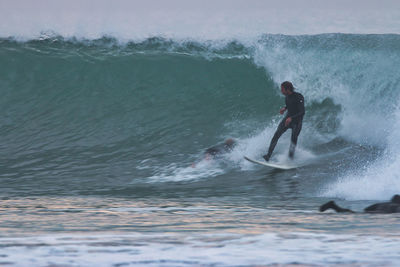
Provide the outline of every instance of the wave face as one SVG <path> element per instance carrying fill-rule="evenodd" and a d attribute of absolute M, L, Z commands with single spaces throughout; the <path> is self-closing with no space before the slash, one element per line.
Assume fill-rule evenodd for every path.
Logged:
<path fill-rule="evenodd" d="M 331 140 L 345 140 L 348 146 L 363 146 L 378 151 L 379 157 L 371 162 L 349 156 L 348 160 L 365 167 L 341 170 L 323 191 L 323 195 L 350 198 L 387 199 L 389 194 L 400 192 L 397 170 L 400 162 L 397 152 L 400 147 L 399 92 L 400 35 L 323 34 L 308 36 L 265 35 L 252 41 L 189 41 L 159 38 L 149 38 L 139 42 L 130 41 L 122 44 L 116 39 L 106 37 L 94 40 L 54 37 L 19 42 L 12 38 L 0 39 L 0 56 L 3 68 L 0 79 L 1 101 L 1 151 L 4 162 L 0 176 L 5 192 L 20 194 L 91 194 L 109 190 L 136 190 L 131 184 L 138 181 L 156 184 L 167 181 L 189 181 L 229 173 L 238 166 L 243 169 L 242 155 L 259 156 L 263 151 L 280 118 L 276 114 L 283 102 L 278 85 L 285 80 L 293 81 L 296 88 L 305 96 L 307 112 L 299 152 L 313 153 L 313 148 Z M 239 147 L 227 157 L 227 165 L 209 166 L 194 170 L 186 167 L 200 158 L 205 148 L 222 141 L 227 137 L 235 137 L 239 142 Z"/>

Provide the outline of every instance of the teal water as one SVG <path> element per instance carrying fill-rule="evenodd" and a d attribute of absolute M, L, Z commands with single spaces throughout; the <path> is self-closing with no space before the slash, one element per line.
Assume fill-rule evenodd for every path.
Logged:
<path fill-rule="evenodd" d="M 350 265 L 395 266 L 399 263 L 398 244 L 399 215 L 319 214 L 318 206 L 331 199 L 357 211 L 374 202 L 387 200 L 400 191 L 398 150 L 399 125 L 398 98 L 400 37 L 396 35 L 323 34 L 307 36 L 264 35 L 250 44 L 237 41 L 211 42 L 183 41 L 153 38 L 140 42 L 119 43 L 116 39 L 81 40 L 56 37 L 20 42 L 10 38 L 0 40 L 0 91 L 0 107 L 4 114 L 0 119 L 0 190 L 2 222 L 0 227 L 1 261 L 16 266 L 62 264 L 74 266 L 111 265 L 186 266 L 190 265 L 239 266 L 286 264 Z M 281 118 L 278 112 L 284 101 L 278 86 L 283 80 L 291 80 L 305 98 L 306 114 L 295 161 L 306 165 L 290 171 L 273 170 L 253 165 L 243 159 L 243 154 L 257 159 L 263 155 Z M 204 150 L 225 140 L 233 137 L 238 143 L 233 151 L 216 160 L 204 161 Z M 273 160 L 286 160 L 290 133 L 280 139 Z M 237 254 L 238 250 L 254 251 L 248 255 Z M 267 247 L 270 254 L 266 257 L 263 248 Z M 340 244 L 332 251 L 331 243 Z"/>

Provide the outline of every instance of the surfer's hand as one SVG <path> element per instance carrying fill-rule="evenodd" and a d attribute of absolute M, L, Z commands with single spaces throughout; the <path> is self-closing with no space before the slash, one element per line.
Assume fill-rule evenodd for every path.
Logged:
<path fill-rule="evenodd" d="M 279 114 L 283 114 L 286 110 L 286 107 L 282 107 L 284 108 L 281 108 L 279 112 L 281 113 Z"/>
<path fill-rule="evenodd" d="M 287 127 L 291 122 L 292 121 L 291 117 L 288 117 L 285 122 L 285 126 Z"/>

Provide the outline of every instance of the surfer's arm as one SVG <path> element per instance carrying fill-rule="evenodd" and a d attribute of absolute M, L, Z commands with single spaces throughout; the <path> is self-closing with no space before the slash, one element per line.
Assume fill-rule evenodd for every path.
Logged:
<path fill-rule="evenodd" d="M 280 110 L 280 114 L 283 114 L 287 109 L 286 105 L 284 108 L 283 106 Z"/>

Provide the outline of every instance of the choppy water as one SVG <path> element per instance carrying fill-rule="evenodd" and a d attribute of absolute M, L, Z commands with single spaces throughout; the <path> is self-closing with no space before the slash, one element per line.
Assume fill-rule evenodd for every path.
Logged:
<path fill-rule="evenodd" d="M 0 38 L 0 106 L 2 113 L 0 120 L 0 264 L 14 266 L 193 266 L 240 266 L 292 264 L 308 265 L 396 266 L 400 263 L 399 214 L 386 215 L 318 213 L 318 206 L 333 198 L 341 205 L 360 212 L 369 204 L 390 199 L 392 195 L 400 192 L 398 142 L 400 135 L 399 89 L 400 37 L 396 34 L 343 34 L 287 35 L 262 34 L 252 39 L 191 39 L 156 37 L 127 41 L 112 37 L 94 38 L 68 38 L 53 34 L 24 40 L 12 36 Z M 280 119 L 278 112 L 284 101 L 279 90 L 279 83 L 290 79 L 305 98 L 306 114 L 295 161 L 306 166 L 288 171 L 273 170 L 253 165 L 243 159 L 243 154 L 257 159 L 263 155 Z M 233 151 L 216 160 L 203 160 L 204 150 L 225 140 L 233 137 L 238 143 Z M 274 160 L 285 160 L 290 134 L 285 134 L 279 142 L 274 155 Z"/>
<path fill-rule="evenodd" d="M 151 197 L 132 199 L 125 198 L 75 197 L 51 197 L 27 198 L 3 200 L 0 209 L 2 215 L 1 260 L 2 264 L 23 266 L 32 265 L 45 266 L 49 265 L 88 266 L 95 264 L 102 266 L 245 266 L 279 264 L 296 264 L 318 266 L 395 266 L 399 257 L 398 246 L 399 239 L 398 226 L 399 215 L 343 214 L 323 214 L 316 212 L 315 207 L 323 199 L 308 197 L 274 197 L 270 196 L 250 201 L 240 195 L 236 197 L 180 198 L 163 198 Z M 359 201 L 351 203 L 352 209 L 359 210 L 369 201 Z"/>

